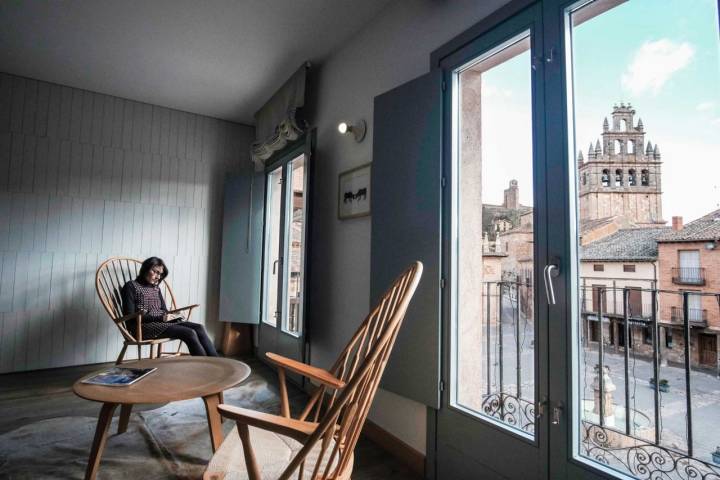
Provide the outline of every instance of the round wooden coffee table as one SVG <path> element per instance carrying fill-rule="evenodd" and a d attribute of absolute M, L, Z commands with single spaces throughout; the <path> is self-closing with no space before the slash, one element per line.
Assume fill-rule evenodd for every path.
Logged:
<path fill-rule="evenodd" d="M 217 407 L 222 401 L 223 391 L 239 384 L 249 376 L 250 368 L 245 363 L 230 359 L 214 357 L 186 357 L 145 360 L 124 364 L 122 366 L 142 368 L 154 367 L 158 369 L 130 386 L 105 386 L 82 383 L 82 380 L 98 373 L 93 373 L 82 378 L 73 385 L 73 391 L 82 398 L 103 403 L 99 416 L 86 471 L 85 479 L 95 479 L 106 440 L 108 429 L 117 406 L 121 405 L 118 433 L 126 432 L 133 404 L 158 404 L 202 397 L 205 404 L 213 452 L 219 447 L 223 439 L 221 420 Z"/>

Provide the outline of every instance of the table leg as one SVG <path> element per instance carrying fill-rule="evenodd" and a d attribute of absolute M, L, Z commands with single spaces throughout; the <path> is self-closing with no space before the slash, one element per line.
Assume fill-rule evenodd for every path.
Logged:
<path fill-rule="evenodd" d="M 220 403 L 221 394 L 214 394 L 203 397 L 206 409 L 210 434 L 213 453 L 219 448 L 223 440 L 223 435 L 220 415 L 217 407 Z"/>
<path fill-rule="evenodd" d="M 219 395 L 219 400 L 220 404 L 224 404 L 224 392 L 220 392 Z M 221 422 L 224 423 L 226 419 L 225 417 L 221 416 L 220 415 Z"/>
<path fill-rule="evenodd" d="M 128 426 L 133 405 L 131 404 L 121 404 L 121 410 L 118 424 L 118 428 L 117 433 L 120 434 L 126 432 Z"/>
<path fill-rule="evenodd" d="M 114 412 L 117 406 L 115 403 L 104 403 L 101 408 L 92 445 L 85 476 L 85 480 L 94 480 L 96 476 L 107 437 L 107 432 L 111 423 Z"/>

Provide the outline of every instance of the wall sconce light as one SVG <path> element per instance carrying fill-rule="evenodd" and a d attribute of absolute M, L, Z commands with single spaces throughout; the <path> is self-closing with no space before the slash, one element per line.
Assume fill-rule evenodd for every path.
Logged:
<path fill-rule="evenodd" d="M 367 129 L 365 121 L 361 119 L 354 125 L 349 124 L 346 122 L 342 122 L 338 124 L 338 132 L 344 135 L 352 132 L 356 142 L 360 142 L 364 139 Z"/>
<path fill-rule="evenodd" d="M 713 240 L 715 241 L 710 241 L 705 244 L 705 249 L 710 251 L 715 249 L 718 245 L 718 240 Z"/>

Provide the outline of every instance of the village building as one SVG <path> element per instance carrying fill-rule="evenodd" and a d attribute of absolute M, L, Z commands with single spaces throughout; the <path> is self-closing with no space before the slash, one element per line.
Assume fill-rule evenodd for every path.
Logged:
<path fill-rule="evenodd" d="M 664 356 L 669 362 L 684 363 L 684 330 L 686 314 L 690 329 L 690 352 L 692 366 L 711 369 L 720 373 L 718 366 L 718 335 L 720 335 L 720 208 L 684 226 L 682 217 L 673 217 L 672 228 L 658 238 L 658 268 L 659 288 L 664 291 L 677 291 L 677 294 L 661 294 L 659 304 L 660 318 L 668 331 Z"/>
<path fill-rule="evenodd" d="M 532 293 L 533 271 L 533 208 L 520 204 L 520 194 L 518 180 L 512 179 L 504 192 L 502 205 L 483 204 L 482 218 L 483 224 L 483 261 L 485 282 L 504 282 L 508 291 L 512 290 L 512 296 L 517 295 L 521 312 L 525 318 L 531 321 L 533 317 L 533 305 L 534 297 Z M 491 301 L 499 292 L 490 295 Z M 490 289 L 500 289 L 496 286 Z"/>
<path fill-rule="evenodd" d="M 600 336 L 600 323 L 605 344 L 617 349 L 626 345 L 625 332 L 625 317 L 629 320 L 630 345 L 640 353 L 652 353 L 652 339 L 651 322 L 653 311 L 652 302 L 653 292 L 658 286 L 658 257 L 657 238 L 670 229 L 666 227 L 621 229 L 606 237 L 581 247 L 580 256 L 580 288 L 582 325 L 584 336 L 590 344 L 599 342 Z"/>

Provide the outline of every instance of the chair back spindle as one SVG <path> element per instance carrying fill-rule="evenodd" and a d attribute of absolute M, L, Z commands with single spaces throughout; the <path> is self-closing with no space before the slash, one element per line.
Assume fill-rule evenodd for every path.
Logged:
<path fill-rule="evenodd" d="M 304 420 L 311 416 L 314 421 L 319 421 L 319 425 L 279 478 L 304 480 L 306 473 L 310 473 L 309 480 L 323 480 L 344 478 L 352 471 L 353 451 L 358 440 L 409 304 L 421 277 L 423 268 L 422 263 L 416 262 L 401 274 L 384 294 L 353 336 L 330 371 L 336 377 L 347 384 L 343 390 L 330 393 L 322 385 L 314 393 L 299 419 Z M 306 458 L 320 444 L 318 459 L 314 463 L 313 472 L 304 472 L 304 465 Z"/>

